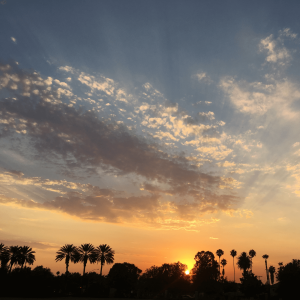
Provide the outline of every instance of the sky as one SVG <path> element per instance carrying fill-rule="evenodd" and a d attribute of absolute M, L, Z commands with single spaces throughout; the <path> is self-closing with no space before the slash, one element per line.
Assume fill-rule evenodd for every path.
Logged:
<path fill-rule="evenodd" d="M 279 262 L 286 263 L 299 256 L 300 170 L 300 48 L 299 1 L 194 1 L 158 0 L 68 1 L 7 0 L 0 3 L 0 241 L 7 245 L 30 245 L 36 252 L 36 265 L 50 267 L 53 272 L 65 270 L 64 262 L 55 263 L 55 253 L 64 244 L 109 244 L 115 251 L 115 262 L 131 262 L 144 271 L 151 266 L 180 261 L 192 269 L 196 252 L 223 249 L 228 263 L 224 271 L 229 280 L 233 279 L 233 262 L 229 253 L 233 248 L 239 253 L 253 249 L 258 253 L 253 260 L 253 272 L 266 280 L 262 255 L 269 254 L 268 264 L 277 267 Z M 82 272 L 82 264 L 70 264 L 70 272 Z M 87 271 L 99 271 L 100 265 L 87 265 Z M 105 266 L 103 272 L 107 274 L 111 266 Z"/>

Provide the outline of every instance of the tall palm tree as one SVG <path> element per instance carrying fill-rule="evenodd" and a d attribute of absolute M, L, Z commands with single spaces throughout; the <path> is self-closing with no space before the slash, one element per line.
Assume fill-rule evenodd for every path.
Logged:
<path fill-rule="evenodd" d="M 235 271 L 234 258 L 237 254 L 236 249 L 235 251 L 234 249 L 230 251 L 230 255 L 233 257 L 233 261 L 234 273 L 234 283 L 235 281 Z"/>
<path fill-rule="evenodd" d="M 270 278 L 271 276 L 270 280 L 271 278 L 271 283 L 273 286 L 274 282 L 274 275 L 275 271 L 276 271 L 274 266 L 270 266 L 269 268 Z"/>
<path fill-rule="evenodd" d="M 9 247 L 10 261 L 10 265 L 9 272 L 11 272 L 13 265 L 20 264 L 20 251 L 21 247 L 17 246 L 11 246 Z"/>
<path fill-rule="evenodd" d="M 224 268 L 227 264 L 227 260 L 226 259 L 222 259 L 221 264 L 223 268 L 222 270 L 223 280 L 224 278 L 225 272 Z"/>
<path fill-rule="evenodd" d="M 101 264 L 100 275 L 102 275 L 102 270 L 104 263 L 111 264 L 114 262 L 114 256 L 115 252 L 110 246 L 106 244 L 101 244 L 103 245 L 98 246 L 96 250 L 97 256 L 97 261 L 100 261 Z"/>
<path fill-rule="evenodd" d="M 267 278 L 267 282 L 270 282 L 269 278 L 269 274 L 267 264 L 267 259 L 270 257 L 266 254 L 261 257 L 264 259 L 265 259 L 266 272 Z"/>
<path fill-rule="evenodd" d="M 249 251 L 249 256 L 251 260 L 251 271 L 252 273 L 253 260 L 252 262 L 253 257 L 257 256 L 256 255 L 256 251 L 252 249 L 252 250 Z"/>
<path fill-rule="evenodd" d="M 6 269 L 7 268 L 7 264 L 9 261 L 10 257 L 9 248 L 4 245 L 3 243 L 0 243 L 0 257 L 1 267 L 2 269 Z"/>
<path fill-rule="evenodd" d="M 22 269 L 24 265 L 24 262 L 26 267 L 26 263 L 29 263 L 27 264 L 32 265 L 36 259 L 34 253 L 37 253 L 31 249 L 33 248 L 31 248 L 27 246 L 24 246 L 20 247 L 20 257 L 19 261 Z"/>
<path fill-rule="evenodd" d="M 216 254 L 219 258 L 219 278 L 221 273 L 220 269 L 221 263 L 220 262 L 220 258 L 223 254 L 224 256 L 224 251 L 222 249 L 218 249 L 216 252 Z"/>
<path fill-rule="evenodd" d="M 77 248 L 71 244 L 67 244 L 62 247 L 55 253 L 57 254 L 55 260 L 57 262 L 62 260 L 65 259 L 66 269 L 66 273 L 68 273 L 69 263 L 70 261 L 75 263 L 77 260 Z"/>
<path fill-rule="evenodd" d="M 86 266 L 88 261 L 90 261 L 90 263 L 95 263 L 97 260 L 97 254 L 93 245 L 91 244 L 82 244 L 81 246 L 77 248 L 78 254 L 78 261 L 83 262 L 84 267 L 83 270 L 83 276 L 85 273 Z"/>
<path fill-rule="evenodd" d="M 246 252 L 242 252 L 240 256 L 239 255 L 237 264 L 239 269 L 243 270 L 243 275 L 244 277 L 247 273 L 247 270 L 250 269 L 251 265 L 251 260 L 247 254 Z"/>

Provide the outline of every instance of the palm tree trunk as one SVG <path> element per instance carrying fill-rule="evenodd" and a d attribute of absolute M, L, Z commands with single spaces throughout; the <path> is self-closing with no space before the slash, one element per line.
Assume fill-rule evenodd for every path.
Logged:
<path fill-rule="evenodd" d="M 268 269 L 267 266 L 267 260 L 265 259 L 266 270 L 267 280 L 270 284 Z"/>
<path fill-rule="evenodd" d="M 233 256 L 233 260 L 234 274 L 234 283 L 235 281 L 235 267 L 234 262 L 234 258 Z"/>
<path fill-rule="evenodd" d="M 13 264 L 14 263 L 10 263 L 10 267 L 9 272 L 10 274 L 12 269 Z"/>
<path fill-rule="evenodd" d="M 84 262 L 84 263 L 83 276 L 85 274 L 86 264 L 86 262 Z"/>
<path fill-rule="evenodd" d="M 101 263 L 100 274 L 102 277 L 102 271 L 103 265 L 101 261 Z"/>
<path fill-rule="evenodd" d="M 68 273 L 68 269 L 69 265 L 67 263 L 66 265 L 66 273 Z"/>

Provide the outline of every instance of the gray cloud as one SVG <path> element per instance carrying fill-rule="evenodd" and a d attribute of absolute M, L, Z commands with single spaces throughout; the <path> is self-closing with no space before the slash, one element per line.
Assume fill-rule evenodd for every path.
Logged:
<path fill-rule="evenodd" d="M 171 156 L 160 150 L 158 145 L 135 134 L 124 126 L 115 122 L 101 119 L 93 111 L 87 111 L 80 107 L 74 107 L 69 105 L 67 100 L 75 96 L 70 91 L 66 92 L 62 89 L 51 86 L 52 79 L 43 80 L 37 72 L 29 73 L 8 65 L 0 65 L 0 86 L 8 97 L 0 99 L 0 137 L 11 136 L 16 132 L 30 138 L 38 158 L 45 160 L 46 158 L 52 161 L 62 160 L 65 168 L 71 173 L 78 168 L 86 170 L 101 168 L 106 172 L 115 173 L 120 175 L 131 174 L 141 176 L 148 180 L 167 184 L 170 188 L 166 190 L 157 190 L 158 194 L 153 194 L 148 188 L 144 189 L 149 192 L 150 196 L 133 196 L 125 198 L 116 197 L 106 190 L 106 196 L 100 188 L 95 195 L 83 195 L 78 192 L 69 193 L 65 196 L 56 198 L 52 201 L 41 203 L 19 200 L 18 204 L 27 207 L 49 209 L 53 209 L 77 216 L 83 219 L 88 219 L 117 222 L 123 219 L 129 220 L 131 217 L 153 219 L 159 217 L 156 211 L 159 207 L 159 193 L 166 193 L 178 196 L 190 196 L 194 198 L 198 212 L 213 211 L 217 209 L 228 209 L 237 201 L 237 197 L 224 194 L 223 190 L 217 190 L 222 178 L 199 172 L 182 154 L 177 157 Z M 177 210 L 184 215 L 184 209 L 178 205 Z M 213 118 L 212 113 L 201 116 L 207 118 Z M 141 212 L 138 216 L 133 216 L 133 211 Z"/>
<path fill-rule="evenodd" d="M 65 159 L 70 168 L 74 164 L 81 167 L 88 166 L 96 167 L 101 166 L 104 170 L 113 167 L 123 174 L 134 173 L 153 180 L 168 181 L 175 184 L 179 184 L 183 182 L 202 182 L 213 184 L 218 183 L 218 178 L 192 170 L 186 159 L 177 160 L 169 158 L 168 154 L 157 150 L 157 145 L 152 144 L 128 131 L 123 125 L 101 120 L 92 112 L 70 107 L 58 100 L 56 92 L 46 90 L 38 74 L 30 74 L 10 72 L 6 71 L 1 79 L 10 77 L 16 80 L 10 79 L 6 84 L 6 89 L 12 91 L 15 97 L 11 97 L 1 100 L 0 105 L 2 124 L 2 136 L 9 134 L 13 131 L 22 132 L 31 137 L 35 148 L 41 155 L 55 154 Z M 40 92 L 39 96 L 31 93 L 37 88 Z M 12 89 L 11 80 L 19 86 Z M 29 93 L 31 97 L 23 96 L 24 92 Z M 71 162 L 67 159 L 70 154 L 73 159 Z"/>

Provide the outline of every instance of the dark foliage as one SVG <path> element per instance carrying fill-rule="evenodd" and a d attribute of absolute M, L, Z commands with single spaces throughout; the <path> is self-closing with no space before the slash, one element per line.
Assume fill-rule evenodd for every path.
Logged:
<path fill-rule="evenodd" d="M 208 293 L 212 293 L 220 289 L 220 285 L 218 281 L 219 273 L 219 265 L 215 258 L 213 253 L 208 251 L 202 251 L 197 253 L 194 259 L 196 261 L 193 270 L 192 268 L 193 280 L 194 287 L 197 291 Z"/>
<path fill-rule="evenodd" d="M 278 294 L 284 299 L 300 299 L 300 288 L 299 284 L 300 280 L 300 260 L 293 259 L 292 262 L 289 263 L 284 266 L 279 266 L 276 276 L 277 279 L 279 283 L 278 286 Z"/>
<path fill-rule="evenodd" d="M 133 264 L 128 263 L 124 262 L 126 263 L 118 263 L 114 264 L 110 270 L 108 275 L 107 276 L 108 283 L 111 288 L 116 288 L 117 292 L 116 296 L 121 297 L 128 297 L 131 295 L 131 291 L 135 290 L 135 289 L 137 285 L 138 279 L 142 271 Z"/>
<path fill-rule="evenodd" d="M 264 287 L 261 281 L 250 271 L 250 272 L 243 273 L 243 277 L 241 279 L 240 277 L 241 284 L 240 288 L 241 292 L 245 294 L 245 296 L 249 297 L 253 297 L 260 294 L 264 292 Z"/>
<path fill-rule="evenodd" d="M 224 281 L 223 279 L 222 285 L 222 289 L 224 293 L 232 292 L 236 292 L 238 289 L 238 285 L 233 281 L 228 281 L 226 278 Z"/>
<path fill-rule="evenodd" d="M 13 269 L 10 273 L 6 270 L 1 269 L 0 276 L 1 286 L 0 293 L 0 297 L 27 297 L 38 298 L 51 297 L 74 296 L 82 296 L 102 298 L 108 298 L 109 294 L 109 289 L 106 278 L 96 273 L 89 273 L 82 275 L 79 273 L 66 273 L 59 276 L 54 276 L 49 269 L 42 266 L 38 266 L 32 270 L 27 267 Z"/>
<path fill-rule="evenodd" d="M 246 252 L 242 252 L 238 258 L 237 264 L 239 269 L 243 270 L 243 276 L 246 276 L 248 272 L 248 271 L 251 267 L 252 263 L 250 258 L 247 254 Z"/>
<path fill-rule="evenodd" d="M 189 293 L 190 289 L 190 280 L 189 275 L 186 275 L 185 272 L 187 270 L 187 266 L 179 262 L 175 263 L 169 264 L 163 264 L 161 267 L 153 266 L 146 270 L 144 274 L 140 277 L 139 282 L 139 288 L 145 296 L 149 297 L 149 296 L 153 297 L 162 296 L 167 289 L 169 295 L 180 295 Z"/>

